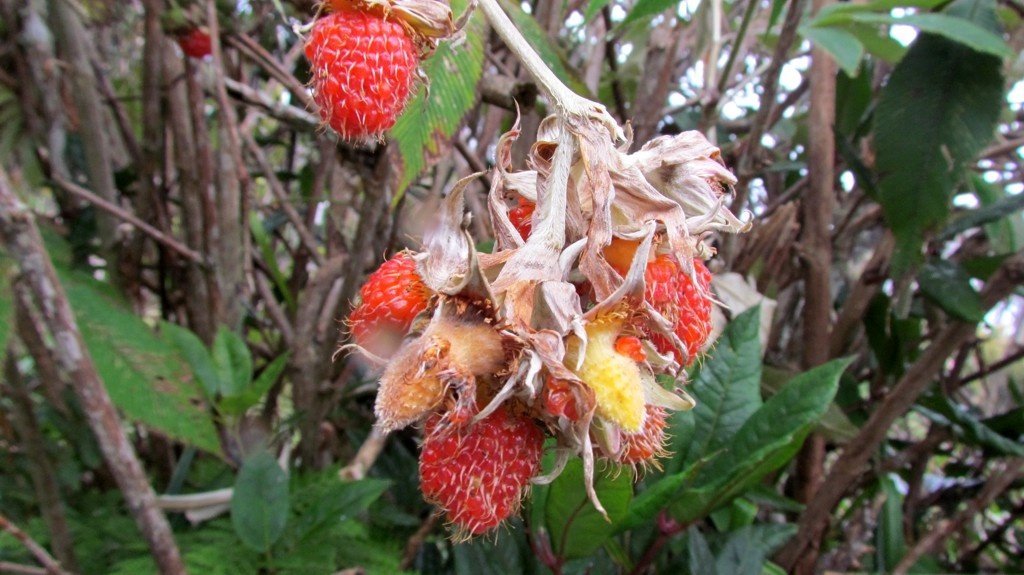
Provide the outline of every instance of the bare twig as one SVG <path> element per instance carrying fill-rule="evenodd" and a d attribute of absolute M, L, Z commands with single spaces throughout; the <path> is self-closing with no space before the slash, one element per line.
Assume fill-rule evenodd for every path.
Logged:
<path fill-rule="evenodd" d="M 207 265 L 206 259 L 201 254 L 162 232 L 125 209 L 74 183 L 56 176 L 53 181 L 63 190 L 87 201 L 104 211 L 134 226 L 157 242 L 193 262 L 200 265 Z"/>
<path fill-rule="evenodd" d="M 51 575 L 70 575 L 43 547 L 8 519 L 4 515 L 0 514 L 0 529 L 9 533 L 19 541 L 45 569 L 45 572 Z"/>
<path fill-rule="evenodd" d="M 86 348 L 73 313 L 43 243 L 33 217 L 21 204 L 11 187 L 6 171 L 0 166 L 0 233 L 7 251 L 18 264 L 21 279 L 31 290 L 36 304 L 56 345 L 53 352 L 59 365 L 69 374 L 86 416 L 110 470 L 118 484 L 142 534 L 147 541 L 160 571 L 165 574 L 183 574 L 185 569 L 166 518 L 156 505 L 155 496 L 143 468 L 126 435 L 118 414 Z"/>
<path fill-rule="evenodd" d="M 967 502 L 966 507 L 956 514 L 952 519 L 942 522 L 938 528 L 929 530 L 904 556 L 893 570 L 894 575 L 901 575 L 905 573 L 923 556 L 933 552 L 952 535 L 962 530 L 971 519 L 991 504 L 993 500 L 1009 488 L 1013 482 L 1024 474 L 1024 458 L 1014 458 L 1004 464 L 1001 469 L 991 475 L 985 483 L 977 497 Z"/>
<path fill-rule="evenodd" d="M 349 480 L 358 480 L 364 478 L 366 473 L 373 465 L 383 450 L 387 442 L 388 434 L 375 426 L 371 430 L 370 434 L 362 444 L 350 463 L 339 471 L 339 475 L 342 479 Z"/>

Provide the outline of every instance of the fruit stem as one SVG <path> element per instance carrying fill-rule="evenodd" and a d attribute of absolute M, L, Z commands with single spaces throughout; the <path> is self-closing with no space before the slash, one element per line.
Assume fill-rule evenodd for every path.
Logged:
<path fill-rule="evenodd" d="M 555 75 L 509 18 L 499 4 L 499 0 L 477 0 L 478 4 L 491 24 L 507 46 L 520 60 L 528 72 L 535 80 L 563 120 L 571 120 L 570 116 L 587 117 L 598 120 L 606 126 L 613 137 L 618 140 L 625 139 L 621 128 L 602 105 L 576 94 Z"/>

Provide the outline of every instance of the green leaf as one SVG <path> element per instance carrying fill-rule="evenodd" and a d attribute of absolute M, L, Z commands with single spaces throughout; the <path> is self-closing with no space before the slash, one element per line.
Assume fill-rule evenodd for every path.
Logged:
<path fill-rule="evenodd" d="M 239 395 L 222 397 L 218 404 L 220 410 L 231 415 L 239 415 L 258 403 L 276 382 L 287 366 L 290 355 L 290 351 L 278 357 L 268 365 L 252 383 Z"/>
<path fill-rule="evenodd" d="M 111 292 L 111 288 L 83 273 L 65 269 L 61 266 L 56 269 L 72 307 L 83 338 L 112 401 L 130 419 L 139 422 L 172 438 L 216 454 L 221 452 L 216 430 L 201 398 L 201 393 L 188 372 L 185 359 L 165 340 L 153 332 L 143 320 L 133 313 L 129 305 Z"/>
<path fill-rule="evenodd" d="M 501 529 L 494 538 L 475 538 L 467 542 L 454 545 L 452 547 L 456 575 L 502 575 L 527 572 L 527 565 L 523 557 L 528 551 L 528 545 L 524 539 L 522 529 Z"/>
<path fill-rule="evenodd" d="M 976 323 L 983 320 L 986 310 L 977 291 L 971 286 L 968 274 L 956 263 L 946 260 L 933 260 L 925 265 L 918 274 L 917 279 L 922 294 L 934 302 L 947 312 L 956 317 L 967 322 Z"/>
<path fill-rule="evenodd" d="M 763 485 L 756 485 L 744 495 L 747 498 L 761 506 L 782 511 L 793 513 L 799 513 L 803 511 L 805 505 L 797 501 L 781 495 L 773 488 Z"/>
<path fill-rule="evenodd" d="M 633 7 L 619 26 L 625 26 L 645 18 L 659 14 L 678 5 L 680 0 L 637 0 Z"/>
<path fill-rule="evenodd" d="M 713 355 L 698 368 L 688 389 L 697 400 L 697 405 L 685 415 L 693 418 L 695 424 L 692 441 L 687 445 L 672 444 L 670 448 L 677 454 L 686 454 L 684 463 L 689 464 L 701 459 L 725 445 L 750 416 L 762 405 L 760 383 L 762 371 L 761 348 L 758 336 L 759 331 L 760 309 L 756 305 L 731 321 L 715 344 Z"/>
<path fill-rule="evenodd" d="M 681 472 L 662 477 L 636 495 L 632 500 L 624 517 L 615 523 L 615 534 L 638 527 L 653 520 L 662 508 L 669 504 L 700 467 L 700 463 L 689 467 Z"/>
<path fill-rule="evenodd" d="M 729 501 L 787 462 L 795 455 L 806 436 L 827 410 L 837 391 L 839 378 L 851 360 L 844 359 L 833 361 L 798 375 L 772 397 L 748 419 L 725 446 L 723 452 L 697 472 L 693 489 L 682 491 L 670 509 L 678 521 L 691 521 L 703 517 L 719 506 Z"/>
<path fill-rule="evenodd" d="M 864 46 L 869 53 L 890 64 L 894 64 L 900 61 L 907 51 L 906 47 L 886 33 L 879 31 L 877 27 L 855 22 L 851 22 L 843 27 L 858 39 Z"/>
<path fill-rule="evenodd" d="M 219 373 L 207 348 L 195 333 L 183 327 L 167 322 L 163 322 L 160 329 L 162 333 L 185 359 L 193 374 L 201 385 L 208 399 L 214 400 L 222 386 Z"/>
<path fill-rule="evenodd" d="M 224 397 L 236 397 L 243 393 L 249 386 L 251 382 L 253 369 L 251 353 L 242 337 L 222 325 L 217 332 L 213 346 L 212 358 L 217 371 L 221 385 L 220 392 Z"/>
<path fill-rule="evenodd" d="M 900 17 L 896 17 L 885 14 L 861 13 L 850 16 L 852 21 L 867 24 L 895 25 L 899 24 L 911 26 L 923 32 L 938 35 L 982 53 L 990 54 L 999 58 L 1010 57 L 1015 54 L 1001 37 L 966 19 L 939 13 L 929 13 L 911 14 Z"/>
<path fill-rule="evenodd" d="M 589 22 L 598 14 L 600 13 L 603 8 L 609 4 L 610 0 L 590 0 L 584 13 L 584 21 Z"/>
<path fill-rule="evenodd" d="M 999 433 L 974 416 L 962 407 L 952 402 L 943 394 L 933 393 L 919 401 L 919 405 L 915 409 L 938 424 L 951 427 L 955 435 L 971 444 L 980 446 L 998 456 L 1008 456 L 1024 457 L 1024 447 L 1014 436 L 1008 437 Z M 1016 435 L 1021 434 L 1019 428 Z"/>
<path fill-rule="evenodd" d="M 925 233 L 942 223 L 948 217 L 952 192 L 963 171 L 963 165 L 974 157 L 992 137 L 1002 105 L 1002 80 L 1000 59 L 939 36 L 924 34 L 918 38 L 893 72 L 880 97 L 875 116 L 876 168 L 883 177 L 880 183 L 880 200 L 887 219 L 895 234 L 900 248 L 894 263 L 898 272 L 904 271 L 919 259 L 919 249 Z"/>
<path fill-rule="evenodd" d="M 574 91 L 587 97 L 591 97 L 589 89 L 569 64 L 564 51 L 539 24 L 533 16 L 524 12 L 519 4 L 510 0 L 500 0 L 500 4 L 509 17 L 555 75 Z"/>
<path fill-rule="evenodd" d="M 954 220 L 939 234 L 938 239 L 943 240 L 948 240 L 960 233 L 987 224 L 993 223 L 1024 209 L 1024 194 L 1006 195 L 993 202 L 978 208 L 967 211 Z"/>
<path fill-rule="evenodd" d="M 886 496 L 880 513 L 878 529 L 876 533 L 876 545 L 880 559 L 878 565 L 885 571 L 890 571 L 896 566 L 906 553 L 906 545 L 904 537 L 903 504 L 903 497 L 890 473 L 878 479 L 882 491 Z"/>
<path fill-rule="evenodd" d="M 832 55 L 842 70 L 850 77 L 856 77 L 858 73 L 860 64 L 866 49 L 857 36 L 848 31 L 841 28 L 804 26 L 799 29 L 805 38 Z"/>
<path fill-rule="evenodd" d="M 551 536 L 552 546 L 556 555 L 565 559 L 584 557 L 593 553 L 603 545 L 604 541 L 614 533 L 614 524 L 626 515 L 633 492 L 632 483 L 632 474 L 628 468 L 616 469 L 610 467 L 595 474 L 595 490 L 611 521 L 606 520 L 588 500 L 584 486 L 582 465 L 579 459 L 573 459 L 566 467 L 562 474 L 550 485 L 545 508 L 545 522 Z"/>
<path fill-rule="evenodd" d="M 760 575 L 766 558 L 764 550 L 754 543 L 750 529 L 744 528 L 732 533 L 715 560 L 715 570 L 719 573 L 727 573 L 731 575 Z"/>
<path fill-rule="evenodd" d="M 395 143 L 397 165 L 392 171 L 397 175 L 396 192 L 392 205 L 397 205 L 407 187 L 424 171 L 449 152 L 451 139 L 461 124 L 464 117 L 476 103 L 478 95 L 476 86 L 482 75 L 486 35 L 484 19 L 478 10 L 469 20 L 464 30 L 464 40 L 456 46 L 453 42 L 443 42 L 434 54 L 421 64 L 422 70 L 429 80 L 429 90 L 423 87 L 409 103 L 389 134 Z M 452 2 L 452 9 L 457 13 L 466 8 L 465 0 Z"/>
<path fill-rule="evenodd" d="M 240 540 L 249 547 L 257 551 L 267 551 L 282 534 L 288 518 L 290 506 L 289 501 L 288 476 L 269 452 L 261 451 L 251 456 L 245 460 L 236 480 L 231 505 L 231 516 L 233 527 Z"/>
<path fill-rule="evenodd" d="M 697 527 L 691 527 L 687 533 L 687 538 L 689 561 L 689 569 L 691 575 L 717 575 L 716 563 L 706 540 Z"/>

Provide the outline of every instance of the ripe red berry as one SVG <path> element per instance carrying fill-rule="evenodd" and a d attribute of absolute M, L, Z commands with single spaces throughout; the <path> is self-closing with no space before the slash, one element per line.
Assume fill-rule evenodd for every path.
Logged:
<path fill-rule="evenodd" d="M 669 339 L 659 334 L 651 334 L 651 340 L 660 353 L 673 353 L 680 364 L 689 365 L 701 350 L 711 332 L 711 318 L 712 304 L 709 296 L 711 275 L 705 265 L 698 259 L 693 260 L 697 285 L 693 282 L 688 274 L 668 255 L 660 255 L 648 264 L 645 274 L 646 289 L 645 296 L 647 301 L 674 325 L 674 332 L 685 345 L 685 352 L 674 347 Z"/>
<path fill-rule="evenodd" d="M 357 139 L 376 137 L 392 127 L 405 106 L 411 91 L 419 58 L 413 41 L 405 27 L 395 19 L 385 19 L 382 15 L 347 9 L 324 16 L 316 22 L 305 48 L 306 56 L 311 61 L 313 94 L 323 120 L 344 138 Z"/>
<path fill-rule="evenodd" d="M 408 253 L 400 252 L 382 265 L 368 277 L 360 292 L 361 300 L 348 317 L 351 332 L 357 344 L 379 355 L 389 355 L 409 329 L 414 318 L 426 308 L 431 294 L 416 271 L 416 263 Z"/>
<path fill-rule="evenodd" d="M 442 507 L 450 520 L 464 536 L 479 535 L 490 530 L 518 511 L 525 490 L 530 480 L 540 469 L 544 437 L 541 430 L 532 420 L 511 414 L 503 405 L 486 418 L 470 426 L 459 428 L 440 425 L 441 416 L 435 415 L 428 419 L 420 459 L 421 489 L 426 499 Z"/>
<path fill-rule="evenodd" d="M 529 238 L 532 232 L 532 217 L 536 207 L 534 203 L 520 197 L 518 206 L 508 211 L 509 218 L 513 225 L 519 232 L 524 241 Z"/>
<path fill-rule="evenodd" d="M 199 28 L 194 28 L 177 38 L 178 43 L 184 53 L 191 58 L 200 59 L 212 54 L 212 40 L 208 33 Z"/>
<path fill-rule="evenodd" d="M 647 462 L 653 458 L 665 454 L 664 448 L 666 420 L 666 413 L 663 408 L 646 405 L 646 415 L 642 429 L 637 433 L 622 433 L 622 450 L 618 460 L 623 463 L 634 464 Z"/>
<path fill-rule="evenodd" d="M 571 421 L 576 421 L 579 417 L 579 410 L 577 407 L 577 402 L 569 382 L 549 376 L 546 381 L 543 393 L 543 407 L 546 414 L 555 417 L 565 417 Z"/>
<path fill-rule="evenodd" d="M 642 342 L 639 338 L 632 336 L 621 336 L 615 340 L 614 348 L 616 352 L 622 355 L 629 357 L 637 362 L 642 362 L 646 360 L 646 354 L 643 348 Z"/>

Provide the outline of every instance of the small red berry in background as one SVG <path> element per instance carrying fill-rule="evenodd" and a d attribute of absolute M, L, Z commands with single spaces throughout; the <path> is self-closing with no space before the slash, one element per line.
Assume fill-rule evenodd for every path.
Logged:
<path fill-rule="evenodd" d="M 177 37 L 177 41 L 183 52 L 188 56 L 192 58 L 199 59 L 209 56 L 212 52 L 212 40 L 208 33 L 199 28 L 195 28 Z"/>
<path fill-rule="evenodd" d="M 532 232 L 532 217 L 536 207 L 534 203 L 520 197 L 518 206 L 508 211 L 508 216 L 512 224 L 519 232 L 524 241 L 529 238 Z"/>
<path fill-rule="evenodd" d="M 409 99 L 420 57 L 407 29 L 397 20 L 360 10 L 341 10 L 317 20 L 305 48 L 306 56 L 311 61 L 313 97 L 320 109 L 321 118 L 342 137 L 351 140 L 377 138 L 394 125 Z"/>

